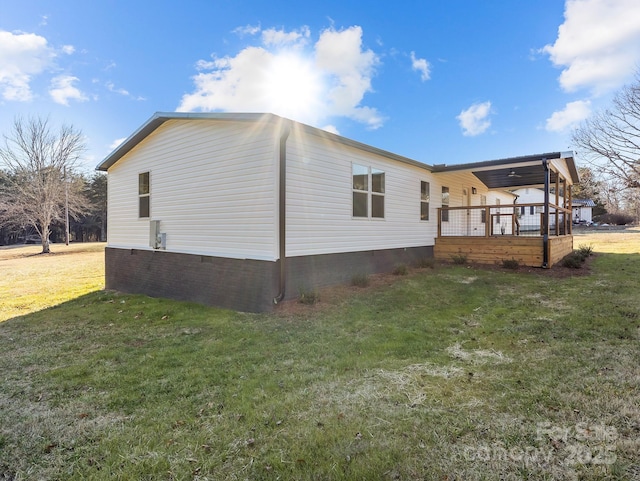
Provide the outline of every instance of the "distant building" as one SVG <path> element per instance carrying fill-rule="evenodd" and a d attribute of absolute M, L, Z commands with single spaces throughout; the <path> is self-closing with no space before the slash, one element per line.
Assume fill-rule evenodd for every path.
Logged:
<path fill-rule="evenodd" d="M 590 199 L 573 199 L 572 203 L 573 219 L 574 223 L 583 223 L 592 224 L 592 209 L 596 206 L 594 201 Z"/>

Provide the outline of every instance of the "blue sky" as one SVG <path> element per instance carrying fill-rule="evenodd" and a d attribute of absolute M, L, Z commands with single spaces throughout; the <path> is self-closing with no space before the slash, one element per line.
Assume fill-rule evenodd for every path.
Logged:
<path fill-rule="evenodd" d="M 84 166 L 89 170 L 156 111 L 271 111 L 429 164 L 469 162 L 571 149 L 571 128 L 608 103 L 614 91 L 630 81 L 640 62 L 640 3 L 636 0 L 517 0 L 339 1 L 305 2 L 241 0 L 157 1 L 31 1 L 0 0 L 0 133 L 8 133 L 15 116 L 49 116 L 53 124 L 68 122 L 85 132 L 88 151 Z"/>

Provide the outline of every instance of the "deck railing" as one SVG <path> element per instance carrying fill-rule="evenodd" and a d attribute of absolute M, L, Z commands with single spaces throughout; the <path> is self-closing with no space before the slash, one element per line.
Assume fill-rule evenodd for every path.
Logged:
<path fill-rule="evenodd" d="M 549 204 L 549 221 L 545 223 L 545 211 L 543 202 L 523 204 L 475 206 L 438 208 L 438 237 L 480 237 L 503 236 L 543 236 L 545 233 L 550 236 L 572 235 L 572 221 L 571 210 L 554 204 Z"/>

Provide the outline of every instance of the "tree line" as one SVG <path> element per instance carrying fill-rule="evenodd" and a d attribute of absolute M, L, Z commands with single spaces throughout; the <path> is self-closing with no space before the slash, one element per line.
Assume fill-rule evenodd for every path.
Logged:
<path fill-rule="evenodd" d="M 41 244 L 43 253 L 50 252 L 50 242 L 89 241 L 106 241 L 107 200 L 106 195 L 106 175 L 97 173 L 91 176 L 79 172 L 78 164 L 86 150 L 83 134 L 73 126 L 63 125 L 58 129 L 54 129 L 47 118 L 33 117 L 28 119 L 16 118 L 10 133 L 4 135 L 4 141 L 0 148 L 0 245 L 24 242 L 37 242 Z"/>

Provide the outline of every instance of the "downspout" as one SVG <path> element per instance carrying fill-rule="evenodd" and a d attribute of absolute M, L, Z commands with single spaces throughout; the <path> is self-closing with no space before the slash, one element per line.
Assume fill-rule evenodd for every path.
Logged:
<path fill-rule="evenodd" d="M 280 262 L 278 295 L 273 299 L 273 303 L 277 304 L 284 299 L 285 295 L 286 277 L 286 143 L 290 133 L 290 128 L 288 123 L 286 123 L 281 134 L 279 144 L 279 199 L 278 203 L 279 213 L 279 260 Z"/>
<path fill-rule="evenodd" d="M 542 268 L 549 268 L 549 201 L 550 177 L 550 171 L 547 159 L 542 159 L 542 163 L 544 170 L 544 216 L 543 220 L 544 224 L 543 239 L 543 261 Z"/>

